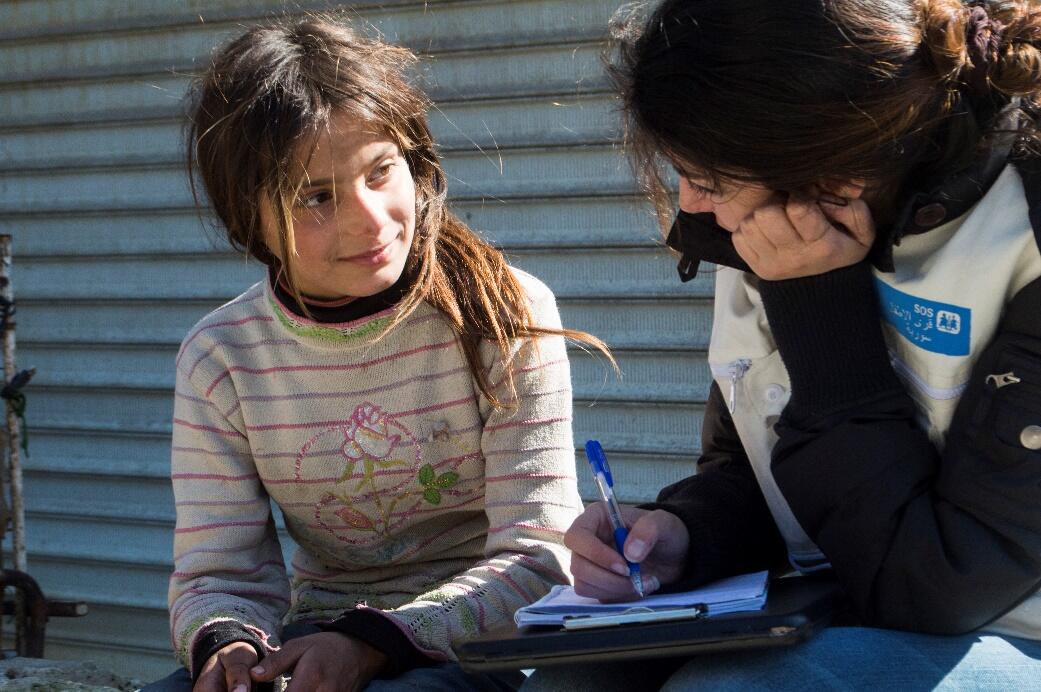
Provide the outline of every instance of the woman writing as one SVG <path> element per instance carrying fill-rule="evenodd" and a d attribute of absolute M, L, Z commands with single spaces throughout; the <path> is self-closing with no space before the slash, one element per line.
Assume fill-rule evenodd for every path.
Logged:
<path fill-rule="evenodd" d="M 1037 119 L 1041 82 L 1041 7 L 1027 0 L 968 4 L 955 0 L 665 0 L 647 21 L 620 20 L 620 53 L 612 68 L 625 107 L 631 151 L 663 218 L 672 218 L 663 166 L 679 172 L 679 213 L 668 238 L 681 255 L 680 275 L 689 280 L 701 258 L 717 263 L 714 328 L 708 357 L 715 381 L 707 405 L 698 474 L 663 490 L 655 504 L 630 510 L 626 558 L 641 562 L 647 588 L 686 586 L 788 562 L 803 572 L 832 567 L 859 626 L 831 628 L 797 651 L 711 657 L 676 667 L 653 663 L 638 672 L 641 684 L 665 682 L 665 689 L 833 687 L 979 685 L 983 675 L 1006 688 L 1033 689 L 1041 675 L 1041 252 L 1041 184 Z M 601 508 L 590 507 L 566 535 L 577 591 L 603 599 L 632 596 L 624 564 L 611 547 Z M 601 680 L 588 671 L 536 675 L 531 686 L 636 687 L 617 669 Z"/>

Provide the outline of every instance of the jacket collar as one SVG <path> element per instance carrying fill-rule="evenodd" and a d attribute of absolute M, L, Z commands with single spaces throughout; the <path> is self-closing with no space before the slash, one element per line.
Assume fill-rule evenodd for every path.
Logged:
<path fill-rule="evenodd" d="M 925 233 L 963 215 L 983 197 L 1001 173 L 1008 161 L 1014 137 L 994 135 L 991 147 L 981 151 L 968 167 L 938 180 L 926 181 L 922 184 L 908 188 L 903 195 L 904 201 L 898 212 L 894 224 L 878 229 L 879 234 L 869 256 L 871 263 L 881 272 L 894 272 L 893 247 L 899 245 L 904 236 Z M 995 133 L 1015 133 L 1018 119 L 1018 106 L 1010 106 L 998 114 L 992 128 Z"/>

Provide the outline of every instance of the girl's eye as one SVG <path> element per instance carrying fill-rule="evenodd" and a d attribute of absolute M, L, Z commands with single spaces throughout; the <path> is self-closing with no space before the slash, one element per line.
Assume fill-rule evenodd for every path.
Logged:
<path fill-rule="evenodd" d="M 387 178 L 391 173 L 396 163 L 395 161 L 386 161 L 378 166 L 373 172 L 371 178 L 373 182 L 381 181 Z"/>
<path fill-rule="evenodd" d="M 309 209 L 313 209 L 318 208 L 332 200 L 332 193 L 325 191 L 317 192 L 301 197 L 299 204 L 302 208 Z"/>

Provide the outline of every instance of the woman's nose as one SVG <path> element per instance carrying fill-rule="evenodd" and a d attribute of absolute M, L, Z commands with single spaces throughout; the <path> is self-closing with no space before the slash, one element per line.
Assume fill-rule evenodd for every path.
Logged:
<path fill-rule="evenodd" d="M 682 177 L 679 182 L 679 206 L 681 210 L 690 213 L 697 213 L 710 212 L 714 211 L 714 206 L 708 194 L 694 186 Z"/>

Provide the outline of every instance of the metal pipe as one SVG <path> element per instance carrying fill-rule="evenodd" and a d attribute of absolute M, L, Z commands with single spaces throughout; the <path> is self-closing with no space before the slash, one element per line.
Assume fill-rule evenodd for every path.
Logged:
<path fill-rule="evenodd" d="M 44 653 L 45 628 L 48 616 L 48 605 L 38 584 L 32 577 L 22 571 L 0 569 L 0 587 L 13 587 L 24 605 L 25 619 L 24 634 L 17 640 L 17 652 L 19 656 L 42 658 Z"/>
<path fill-rule="evenodd" d="M 12 519 L 13 553 L 15 570 L 27 572 L 27 559 L 25 541 L 23 489 L 23 480 L 19 446 L 21 433 L 18 417 L 9 402 L 6 408 Z M 0 239 L 0 297 L 13 305 L 13 291 L 10 273 L 12 259 L 10 234 L 1 234 Z M 4 380 L 9 383 L 16 374 L 15 363 L 15 319 L 8 320 L 3 337 Z"/>

